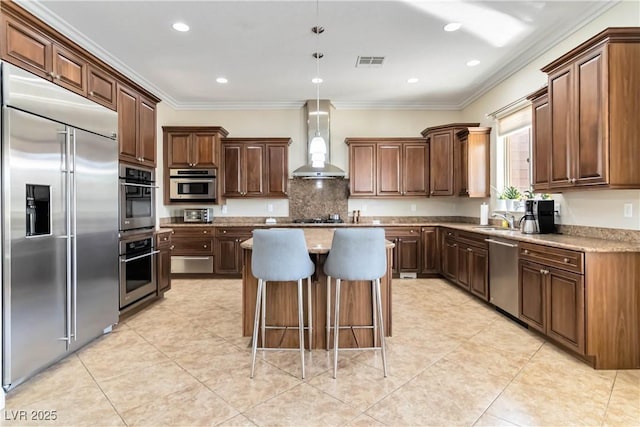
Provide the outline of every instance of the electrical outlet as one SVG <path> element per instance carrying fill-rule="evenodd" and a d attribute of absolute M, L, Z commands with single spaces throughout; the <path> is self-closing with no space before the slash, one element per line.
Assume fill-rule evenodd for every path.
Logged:
<path fill-rule="evenodd" d="M 273 212 L 273 204 L 269 203 L 268 205 L 267 203 L 267 211 L 269 212 Z"/>
<path fill-rule="evenodd" d="M 624 217 L 627 218 L 631 218 L 633 215 L 633 204 L 631 203 L 625 203 L 624 206 Z"/>
<path fill-rule="evenodd" d="M 228 210 L 227 209 L 227 205 L 222 205 L 221 209 L 221 213 L 224 214 L 226 214 Z"/>
<path fill-rule="evenodd" d="M 416 212 L 417 209 L 416 204 L 411 204 L 410 208 L 411 212 Z"/>

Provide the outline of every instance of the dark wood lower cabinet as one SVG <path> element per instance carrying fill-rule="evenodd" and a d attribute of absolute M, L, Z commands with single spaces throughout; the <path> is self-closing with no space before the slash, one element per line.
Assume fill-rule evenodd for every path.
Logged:
<path fill-rule="evenodd" d="M 252 229 L 245 227 L 221 227 L 216 229 L 215 248 L 215 273 L 218 275 L 225 275 L 240 276 L 242 272 L 243 262 L 243 251 L 239 244 L 252 237 Z"/>
<path fill-rule="evenodd" d="M 401 273 L 417 273 L 421 272 L 421 257 L 422 239 L 419 227 L 385 227 L 386 239 L 393 242 L 396 246 L 393 248 L 392 263 L 392 271 L 393 277 L 399 277 Z"/>
<path fill-rule="evenodd" d="M 171 289 L 171 252 L 173 248 L 172 243 L 172 230 L 162 230 L 156 233 L 156 250 L 160 250 L 157 256 L 157 294 L 160 296 L 170 289 Z"/>
<path fill-rule="evenodd" d="M 454 238 L 448 236 L 443 239 L 442 251 L 441 255 L 442 269 L 442 274 L 446 277 L 453 281 L 457 281 L 458 271 L 458 255 L 457 244 Z"/>
<path fill-rule="evenodd" d="M 488 275 L 489 269 L 489 263 L 488 250 L 481 248 L 472 248 L 472 251 L 468 255 L 470 261 L 469 276 L 469 288 L 472 293 L 486 301 L 489 301 L 489 279 Z"/>
<path fill-rule="evenodd" d="M 440 269 L 439 266 L 440 252 L 438 249 L 438 227 L 421 227 L 422 241 L 422 259 L 421 270 L 422 274 L 438 274 Z"/>

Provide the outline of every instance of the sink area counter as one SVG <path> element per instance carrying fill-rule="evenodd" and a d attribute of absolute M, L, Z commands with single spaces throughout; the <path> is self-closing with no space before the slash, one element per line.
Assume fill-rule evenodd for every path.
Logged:
<path fill-rule="evenodd" d="M 304 228 L 304 231 L 308 249 L 316 269 L 311 286 L 313 341 L 310 348 L 325 348 L 326 344 L 325 332 L 327 301 L 327 278 L 323 271 L 324 262 L 330 249 L 334 228 Z M 341 306 L 349 309 L 341 310 L 341 325 L 358 325 L 371 324 L 372 311 L 370 282 L 362 281 L 343 281 L 341 292 Z M 267 323 L 285 326 L 297 326 L 297 316 L 296 311 L 297 291 L 296 282 L 269 282 L 267 289 Z M 251 336 L 255 309 L 257 282 L 251 271 L 251 261 L 253 241 L 249 239 L 241 244 L 243 251 L 244 263 L 242 277 L 243 336 Z M 385 331 L 385 336 L 391 336 L 392 327 L 391 280 L 392 253 L 393 243 L 387 241 L 387 273 L 381 278 L 381 292 Z M 344 331 L 340 334 L 340 348 L 367 347 L 374 345 L 371 330 L 354 328 L 350 332 Z M 268 346 L 290 348 L 298 347 L 298 329 L 268 330 L 265 338 Z M 305 284 L 304 289 L 304 305 L 306 311 L 307 289 Z M 335 284 L 332 282 L 332 292 L 335 292 Z M 306 323 L 307 315 L 305 311 L 304 318 Z M 334 300 L 333 294 L 330 301 Z"/>

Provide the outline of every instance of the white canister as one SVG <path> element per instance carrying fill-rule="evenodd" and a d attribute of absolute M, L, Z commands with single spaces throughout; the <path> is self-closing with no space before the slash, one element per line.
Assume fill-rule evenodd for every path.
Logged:
<path fill-rule="evenodd" d="M 489 207 L 487 203 L 482 203 L 480 209 L 480 225 L 488 225 L 488 221 Z"/>

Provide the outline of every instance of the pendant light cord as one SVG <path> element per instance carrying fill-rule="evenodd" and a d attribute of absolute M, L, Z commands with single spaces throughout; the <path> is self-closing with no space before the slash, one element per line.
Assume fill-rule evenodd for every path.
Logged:
<path fill-rule="evenodd" d="M 320 58 L 321 55 L 319 50 L 320 32 L 321 34 L 319 19 L 319 0 L 316 0 L 316 50 L 316 76 L 317 80 L 316 87 L 316 122 L 316 135 L 320 137 L 320 132 L 319 117 L 320 113 L 319 106 L 319 102 L 320 94 L 319 96 L 320 80 L 320 74 L 319 70 Z"/>

